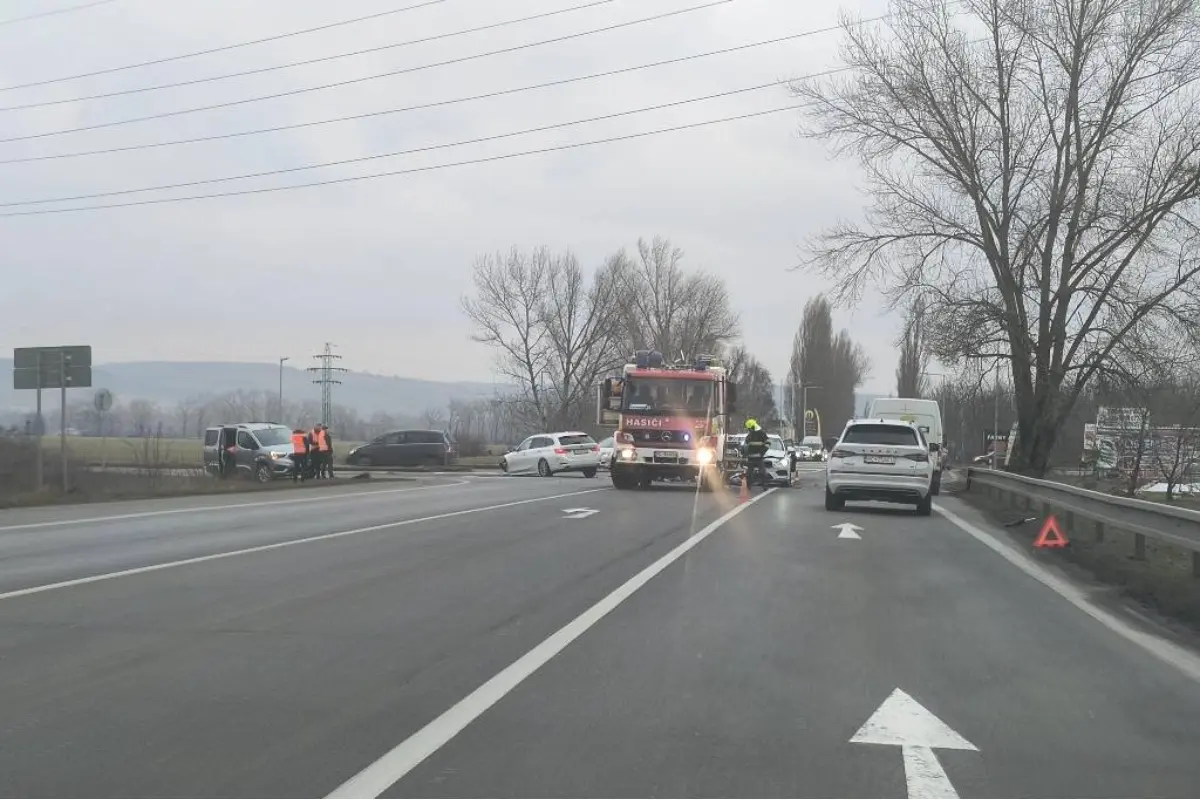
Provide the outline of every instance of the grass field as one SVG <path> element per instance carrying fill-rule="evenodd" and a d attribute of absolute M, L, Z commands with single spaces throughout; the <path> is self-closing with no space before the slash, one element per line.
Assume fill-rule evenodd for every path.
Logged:
<path fill-rule="evenodd" d="M 201 467 L 203 450 L 201 439 L 179 439 L 67 437 L 68 454 L 72 459 L 90 464 L 106 463 L 113 466 L 182 467 Z M 480 466 L 495 467 L 499 457 L 491 456 L 460 458 L 459 463 L 463 466 Z M 48 458 L 58 458 L 60 451 L 60 437 L 46 437 L 42 443 Z M 361 442 L 335 442 L 334 446 L 336 463 L 343 463 L 347 453 Z"/>

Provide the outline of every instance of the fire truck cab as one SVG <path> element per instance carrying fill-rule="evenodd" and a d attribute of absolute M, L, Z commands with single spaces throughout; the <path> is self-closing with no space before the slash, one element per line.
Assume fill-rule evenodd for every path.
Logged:
<path fill-rule="evenodd" d="M 597 425 L 616 425 L 610 471 L 614 487 L 621 489 L 645 487 L 655 480 L 696 480 L 705 491 L 723 486 L 725 435 L 730 414 L 735 411 L 736 387 L 728 381 L 726 371 L 713 356 L 700 356 L 689 363 L 668 364 L 660 351 L 638 350 L 619 375 L 605 379 L 599 387 Z"/>

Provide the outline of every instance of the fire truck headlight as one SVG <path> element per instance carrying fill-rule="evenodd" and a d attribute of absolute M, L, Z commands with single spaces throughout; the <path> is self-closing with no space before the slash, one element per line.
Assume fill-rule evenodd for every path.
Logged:
<path fill-rule="evenodd" d="M 621 456 L 622 460 L 630 461 L 635 459 L 635 451 L 632 449 L 623 449 L 621 452 Z"/>
<path fill-rule="evenodd" d="M 712 449 L 705 447 L 697 451 L 697 462 L 701 465 L 707 465 L 712 463 L 715 455 Z"/>

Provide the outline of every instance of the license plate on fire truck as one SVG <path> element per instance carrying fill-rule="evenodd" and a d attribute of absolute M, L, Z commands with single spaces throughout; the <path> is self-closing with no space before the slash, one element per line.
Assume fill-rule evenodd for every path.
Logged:
<path fill-rule="evenodd" d="M 674 461 L 678 461 L 678 454 L 673 451 L 654 451 L 654 459 L 666 461 L 667 460 Z"/>

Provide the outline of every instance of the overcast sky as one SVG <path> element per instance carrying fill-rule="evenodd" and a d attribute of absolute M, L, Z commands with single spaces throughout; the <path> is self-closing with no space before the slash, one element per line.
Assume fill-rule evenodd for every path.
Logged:
<path fill-rule="evenodd" d="M 804 239 L 842 216 L 857 216 L 863 204 L 856 165 L 832 160 L 821 144 L 800 139 L 797 111 L 556 153 L 309 189 L 82 213 L 0 218 L 0 347 L 91 343 L 97 361 L 300 359 L 332 340 L 350 368 L 422 378 L 491 380 L 491 352 L 472 342 L 458 304 L 477 254 L 513 246 L 569 248 L 592 266 L 614 251 L 659 233 L 685 250 L 687 267 L 711 270 L 728 280 L 747 345 L 780 378 L 804 302 L 823 287 L 813 275 L 792 271 Z M 224 177 L 455 142 L 692 98 L 836 67 L 839 34 L 823 33 L 784 43 L 550 89 L 298 130 L 94 156 L 0 165 L 0 201 L 10 203 Z M 871 16 L 886 10 L 883 0 L 733 0 L 720 6 L 573 40 L 296 96 L 109 128 L 0 143 L 0 160 L 136 145 L 271 127 L 440 101 L 714 50 L 834 25 L 840 8 Z M 88 0 L 0 0 L 0 87 L 36 82 L 232 44 L 416 4 L 422 0 L 115 0 L 73 12 L 4 24 L 22 16 L 88 4 Z M 82 102 L 0 112 L 0 139 L 34 135 L 315 86 L 543 40 L 703 4 L 706 0 L 617 0 L 588 9 L 490 31 L 246 77 Z M 104 75 L 0 93 L 0 106 L 24 105 L 208 77 L 411 40 L 584 4 L 589 0 L 446 0 L 433 6 L 269 43 Z M 106 203 L 289 184 L 442 164 L 633 133 L 785 106 L 792 102 L 784 88 L 776 88 L 492 142 L 251 180 L 74 203 Z M 864 344 L 874 364 L 866 391 L 892 390 L 897 320 L 872 296 L 836 319 Z"/>

